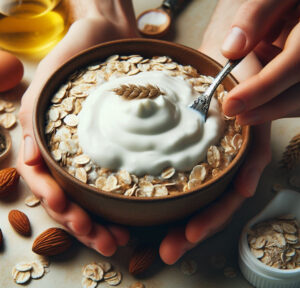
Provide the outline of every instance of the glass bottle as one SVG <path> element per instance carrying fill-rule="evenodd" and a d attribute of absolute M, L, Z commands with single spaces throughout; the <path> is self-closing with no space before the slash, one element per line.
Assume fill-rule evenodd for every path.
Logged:
<path fill-rule="evenodd" d="M 63 36 L 67 29 L 67 19 L 66 10 L 63 4 L 63 1 L 57 0 L 0 0 L 0 48 L 18 53 L 31 54 L 45 52 L 49 51 Z"/>

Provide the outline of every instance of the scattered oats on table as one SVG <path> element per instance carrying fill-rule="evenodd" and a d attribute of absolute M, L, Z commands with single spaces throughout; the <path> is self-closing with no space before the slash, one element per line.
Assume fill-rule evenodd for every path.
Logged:
<path fill-rule="evenodd" d="M 52 104 L 49 108 L 46 118 L 45 132 L 47 136 L 50 151 L 53 158 L 68 172 L 79 180 L 108 193 L 115 193 L 129 197 L 164 197 L 170 195 L 177 195 L 183 192 L 187 192 L 216 176 L 228 166 L 238 152 L 242 144 L 241 126 L 232 118 L 225 117 L 226 128 L 225 133 L 218 145 L 213 145 L 208 149 L 206 161 L 199 163 L 189 172 L 176 171 L 172 166 L 163 170 L 160 176 L 145 175 L 142 177 L 138 177 L 123 170 L 119 171 L 113 171 L 96 165 L 88 156 L 84 155 L 78 141 L 77 128 L 78 120 L 77 116 L 80 111 L 85 100 L 96 85 L 100 85 L 112 78 L 134 75 L 144 71 L 163 71 L 172 76 L 180 76 L 190 83 L 194 90 L 200 92 L 205 91 L 214 78 L 199 74 L 196 69 L 188 65 L 184 66 L 173 61 L 169 56 L 154 56 L 150 58 L 145 58 L 139 55 L 112 55 L 104 63 L 95 63 L 83 69 L 72 74 L 66 82 L 59 89 L 51 100 Z M 123 85 L 115 90 L 116 94 L 129 100 L 137 98 L 156 97 L 164 93 L 157 87 L 151 86 Z M 227 93 L 221 84 L 216 91 L 215 96 L 221 106 L 223 99 Z"/>
<path fill-rule="evenodd" d="M 122 275 L 120 272 L 112 270 L 112 264 L 106 261 L 102 261 L 104 262 L 92 263 L 88 264 L 83 267 L 82 274 L 82 279 L 81 283 L 83 288 L 93 288 L 97 287 L 98 283 L 105 282 L 109 285 L 112 286 L 116 286 L 120 284 L 122 279 Z"/>
<path fill-rule="evenodd" d="M 45 273 L 45 267 L 49 267 L 49 263 L 48 262 L 46 266 L 44 262 L 40 260 L 44 260 L 40 257 L 33 261 L 25 262 L 21 262 L 15 265 L 12 270 L 12 274 L 14 281 L 18 284 L 23 284 L 27 283 L 30 279 L 38 279 L 42 278 Z"/>
<path fill-rule="evenodd" d="M 25 198 L 25 204 L 30 207 L 34 207 L 40 204 L 40 199 L 38 198 L 34 195 L 31 195 Z"/>
<path fill-rule="evenodd" d="M 189 276 L 190 276 L 196 273 L 197 271 L 198 266 L 195 260 L 191 259 L 185 259 L 181 262 L 180 267 L 180 269 L 183 274 Z"/>

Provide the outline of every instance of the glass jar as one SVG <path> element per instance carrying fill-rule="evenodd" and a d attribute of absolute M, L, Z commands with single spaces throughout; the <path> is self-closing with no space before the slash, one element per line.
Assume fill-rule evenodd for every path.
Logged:
<path fill-rule="evenodd" d="M 66 10 L 63 4 L 63 1 L 57 0 L 0 0 L 0 48 L 18 53 L 34 54 L 48 51 L 62 38 L 66 31 L 67 25 L 67 19 Z"/>

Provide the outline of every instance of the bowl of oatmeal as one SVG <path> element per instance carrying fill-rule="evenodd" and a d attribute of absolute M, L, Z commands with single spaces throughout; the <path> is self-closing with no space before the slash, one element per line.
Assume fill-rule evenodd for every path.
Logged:
<path fill-rule="evenodd" d="M 72 58 L 58 69 L 46 83 L 35 104 L 34 115 L 34 128 L 36 139 L 44 159 L 51 173 L 71 199 L 92 213 L 115 223 L 137 226 L 147 226 L 167 223 L 186 217 L 213 201 L 224 192 L 245 157 L 249 145 L 250 127 L 241 127 L 233 118 L 228 118 L 223 115 L 221 106 L 224 95 L 238 83 L 230 74 L 218 88 L 212 101 L 206 122 L 203 121 L 198 113 L 187 106 L 208 87 L 221 66 L 210 58 L 193 49 L 178 44 L 149 39 L 126 39 L 106 43 L 93 47 Z"/>

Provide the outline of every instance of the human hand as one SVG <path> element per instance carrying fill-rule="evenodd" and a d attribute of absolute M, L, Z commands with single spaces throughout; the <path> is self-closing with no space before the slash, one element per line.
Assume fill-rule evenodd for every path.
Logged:
<path fill-rule="evenodd" d="M 199 243 L 224 228 L 231 219 L 234 213 L 242 204 L 246 199 L 254 194 L 261 174 L 271 158 L 270 139 L 270 122 L 252 127 L 253 137 L 251 148 L 248 154 L 247 159 L 243 164 L 234 180 L 234 190 L 229 191 L 222 197 L 203 211 L 191 218 L 185 226 L 176 227 L 171 229 L 161 243 L 160 248 L 160 255 L 162 260 L 168 264 L 173 264 L 187 251 L 193 248 Z M 209 25 L 204 35 L 201 46 L 199 50 L 205 54 L 215 59 L 220 63 L 225 64 L 227 60 L 220 52 L 219 48 L 224 38 L 227 29 L 230 25 L 230 20 L 240 5 L 239 1 L 225 0 L 219 2 Z M 255 54 L 251 52 L 232 72 L 237 79 L 243 84 L 248 79 L 260 72 L 262 67 Z"/>
<path fill-rule="evenodd" d="M 59 223 L 66 227 L 76 238 L 86 245 L 93 248 L 105 256 L 109 256 L 113 254 L 118 246 L 126 245 L 130 235 L 126 229 L 113 225 L 104 226 L 93 222 L 87 213 L 80 207 L 76 204 L 68 200 L 63 191 L 50 175 L 42 159 L 37 145 L 35 141 L 32 125 L 32 115 L 34 99 L 39 93 L 44 84 L 53 72 L 63 63 L 74 55 L 87 48 L 105 41 L 127 37 L 132 37 L 136 36 L 135 27 L 135 20 L 132 8 L 131 1 L 90 1 L 88 6 L 87 4 L 78 0 L 70 0 L 76 4 L 75 10 L 81 9 L 80 3 L 85 7 L 84 13 L 78 13 L 80 16 L 71 26 L 67 34 L 60 42 L 39 64 L 31 84 L 23 96 L 20 110 L 19 117 L 23 130 L 23 137 L 18 157 L 17 166 L 18 171 L 27 183 L 32 192 L 41 199 L 43 205 L 50 216 Z"/>
<path fill-rule="evenodd" d="M 300 86 L 300 24 L 299 20 L 300 14 L 300 2 L 295 0 L 285 1 L 272 0 L 270 1 L 258 1 L 250 0 L 242 4 L 235 15 L 230 31 L 224 41 L 222 47 L 222 52 L 225 57 L 232 59 L 236 59 L 246 55 L 253 50 L 263 65 L 265 65 L 263 69 L 230 91 L 224 100 L 223 107 L 224 113 L 230 116 L 236 116 L 240 124 L 245 125 L 253 125 L 280 118 L 300 116 L 300 100 L 299 96 Z"/>

